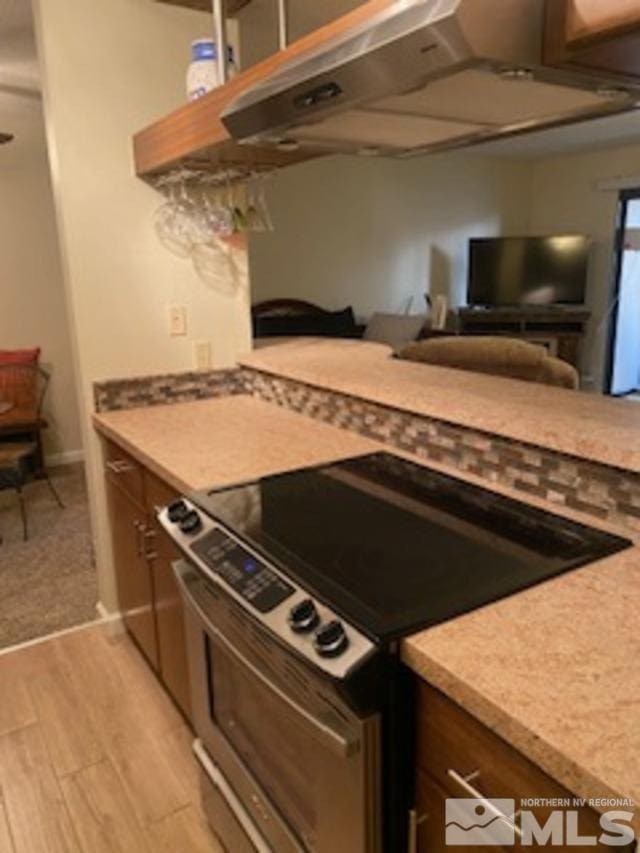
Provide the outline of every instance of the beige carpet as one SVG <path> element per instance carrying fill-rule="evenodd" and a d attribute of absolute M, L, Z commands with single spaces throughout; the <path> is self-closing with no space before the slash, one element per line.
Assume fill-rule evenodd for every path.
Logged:
<path fill-rule="evenodd" d="M 0 548 L 0 648 L 64 629 L 96 618 L 97 582 L 92 552 L 87 499 L 83 465 L 75 464 L 51 470 L 52 479 L 65 505 L 62 510 L 55 501 L 46 483 L 40 480 L 29 484 L 24 488 L 29 522 L 29 541 L 22 542 L 22 525 L 16 497 L 12 491 L 0 491 L 0 533 L 4 541 Z"/>

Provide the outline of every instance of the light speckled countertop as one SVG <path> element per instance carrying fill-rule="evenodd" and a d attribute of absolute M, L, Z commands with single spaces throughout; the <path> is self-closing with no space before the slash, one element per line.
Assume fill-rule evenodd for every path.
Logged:
<path fill-rule="evenodd" d="M 640 598 L 640 547 L 636 547 L 406 639 L 401 652 L 408 665 L 531 759 L 577 796 L 630 798 L 640 803 L 640 635 L 637 629 L 637 609 Z M 180 491 L 245 481 L 276 472 L 381 449 L 375 443 L 252 398 L 239 396 L 106 413 L 94 416 L 95 426 Z M 539 505 L 541 501 L 496 485 L 496 491 Z M 478 483 L 478 478 L 455 471 L 453 475 Z M 574 511 L 558 511 L 573 518 L 581 518 Z M 640 835 L 640 812 L 634 825 Z"/>
<path fill-rule="evenodd" d="M 262 347 L 240 360 L 243 365 L 364 399 L 602 463 L 640 472 L 640 405 L 622 400 L 538 384 L 394 359 L 388 346 L 365 341 L 305 338 L 282 340 L 273 345 Z"/>
<path fill-rule="evenodd" d="M 636 547 L 411 637 L 403 642 L 403 658 L 409 666 L 482 721 L 576 795 L 588 798 L 631 798 L 640 805 L 640 634 L 637 628 L 640 597 L 640 548 Z M 636 814 L 635 829 L 640 835 L 640 813 Z"/>
<path fill-rule="evenodd" d="M 115 441 L 177 490 L 182 492 L 229 485 L 300 467 L 327 462 L 376 450 L 378 445 L 354 434 L 306 418 L 248 396 L 226 397 L 94 414 L 94 423 L 98 430 Z"/>

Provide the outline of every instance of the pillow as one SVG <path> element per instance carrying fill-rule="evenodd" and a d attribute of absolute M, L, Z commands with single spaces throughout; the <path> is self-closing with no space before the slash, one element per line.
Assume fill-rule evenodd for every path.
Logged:
<path fill-rule="evenodd" d="M 422 315 L 403 315 L 384 313 L 374 313 L 370 319 L 363 334 L 363 339 L 376 342 L 388 344 L 394 348 L 402 347 L 408 343 L 417 339 L 426 322 L 426 317 Z"/>
<path fill-rule="evenodd" d="M 535 381 L 539 381 L 543 363 L 547 356 L 545 348 L 522 340 L 498 336 L 453 336 L 433 338 L 410 344 L 399 353 L 399 358 L 494 375 Z"/>
<path fill-rule="evenodd" d="M 0 364 L 7 364 L 11 363 L 16 364 L 34 364 L 39 362 L 40 347 L 35 347 L 37 348 L 18 350 L 0 350 Z"/>
<path fill-rule="evenodd" d="M 253 317 L 253 331 L 254 337 L 296 336 L 357 337 L 358 331 L 353 310 L 350 306 L 342 310 L 317 314 L 306 314 Z"/>

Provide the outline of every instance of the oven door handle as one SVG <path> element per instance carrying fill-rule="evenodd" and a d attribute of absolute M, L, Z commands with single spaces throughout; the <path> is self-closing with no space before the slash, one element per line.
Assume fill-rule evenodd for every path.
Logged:
<path fill-rule="evenodd" d="M 250 672 L 266 688 L 280 699 L 287 707 L 307 724 L 310 734 L 323 745 L 342 758 L 348 758 L 360 750 L 360 737 L 346 737 L 335 731 L 330 725 L 323 722 L 293 699 L 288 694 L 275 684 L 227 639 L 207 618 L 184 580 L 184 576 L 189 570 L 184 562 L 180 561 L 173 564 L 174 573 L 182 593 L 184 599 L 195 612 L 207 632 L 240 664 Z"/>
<path fill-rule="evenodd" d="M 215 630 L 215 638 L 225 649 L 232 656 L 269 690 L 285 703 L 289 709 L 299 717 L 303 718 L 310 728 L 310 732 L 314 737 L 341 757 L 345 758 L 357 752 L 360 746 L 359 738 L 348 738 L 341 735 L 294 700 L 289 695 L 270 680 L 219 632 Z"/>

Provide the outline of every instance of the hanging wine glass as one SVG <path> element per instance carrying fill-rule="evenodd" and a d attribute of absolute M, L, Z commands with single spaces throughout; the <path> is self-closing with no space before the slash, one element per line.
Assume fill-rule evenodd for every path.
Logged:
<path fill-rule="evenodd" d="M 190 256 L 191 247 L 198 238 L 197 233 L 198 227 L 194 220 L 194 215 L 197 209 L 195 204 L 188 194 L 184 178 L 181 178 L 180 190 L 177 183 L 169 183 L 167 199 L 157 210 L 154 217 L 154 228 L 161 243 L 170 251 L 178 257 L 185 258 Z"/>

